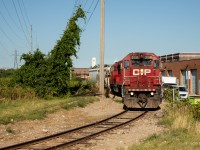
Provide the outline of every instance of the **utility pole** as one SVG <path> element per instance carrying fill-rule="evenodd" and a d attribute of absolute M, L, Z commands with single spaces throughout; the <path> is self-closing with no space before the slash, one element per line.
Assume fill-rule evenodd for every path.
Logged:
<path fill-rule="evenodd" d="M 105 5 L 104 0 L 101 0 L 101 11 L 100 26 L 100 93 L 103 94 L 104 94 L 104 3 Z"/>

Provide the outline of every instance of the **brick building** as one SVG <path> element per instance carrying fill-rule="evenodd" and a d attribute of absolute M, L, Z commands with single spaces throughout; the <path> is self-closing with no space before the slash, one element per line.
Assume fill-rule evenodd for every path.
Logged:
<path fill-rule="evenodd" d="M 89 78 L 89 68 L 73 68 L 72 70 L 74 74 L 77 78 L 85 79 L 88 80 Z"/>
<path fill-rule="evenodd" d="M 191 95 L 200 95 L 200 53 L 175 53 L 177 54 L 172 54 L 161 56 L 160 56 L 162 63 L 162 75 L 167 76 L 173 76 L 177 77 L 177 83 L 178 85 L 182 85 L 187 87 L 190 94 Z"/>

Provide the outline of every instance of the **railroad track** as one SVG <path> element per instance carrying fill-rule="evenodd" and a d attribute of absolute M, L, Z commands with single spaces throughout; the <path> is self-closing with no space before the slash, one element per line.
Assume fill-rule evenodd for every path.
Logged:
<path fill-rule="evenodd" d="M 136 112 L 125 110 L 125 111 L 100 121 L 83 126 L 66 131 L 62 132 L 56 134 L 41 138 L 13 145 L 1 148 L 0 149 L 1 150 L 6 150 L 21 149 L 25 150 L 40 149 L 44 150 L 55 149 L 59 149 L 68 148 L 74 145 L 79 143 L 83 143 L 90 139 L 100 135 L 101 134 L 120 127 L 126 125 L 131 122 L 140 118 L 145 115 L 148 111 L 140 111 L 136 113 Z"/>

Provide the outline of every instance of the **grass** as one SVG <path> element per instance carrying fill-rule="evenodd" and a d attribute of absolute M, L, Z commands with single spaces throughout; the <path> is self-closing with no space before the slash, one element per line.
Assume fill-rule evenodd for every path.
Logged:
<path fill-rule="evenodd" d="M 166 108 L 167 115 L 163 118 L 162 119 L 159 124 L 164 126 L 168 128 L 168 130 L 162 134 L 158 135 L 159 134 L 154 134 L 150 136 L 149 137 L 138 144 L 135 144 L 131 146 L 129 146 L 127 150 L 148 150 L 152 149 L 157 150 L 163 149 L 161 150 L 179 150 L 177 149 L 186 150 L 195 150 L 200 149 L 200 122 L 194 119 L 194 117 L 191 111 L 187 105 L 183 104 L 179 104 L 175 105 L 173 110 L 170 106 Z M 119 150 L 124 150 L 124 148 L 119 148 Z"/>
<path fill-rule="evenodd" d="M 0 124 L 7 124 L 14 121 L 30 120 L 39 119 L 43 119 L 45 118 L 47 114 L 55 112 L 60 109 L 68 109 L 66 110 L 72 109 L 75 107 L 85 107 L 86 105 L 95 101 L 97 101 L 97 98 L 95 97 L 79 97 L 77 98 L 69 98 L 51 99 L 47 100 L 43 99 L 27 100 L 15 100 L 17 101 L 9 100 L 1 100 L 0 103 Z"/>
<path fill-rule="evenodd" d="M 116 100 L 114 101 L 121 104 L 122 104 L 122 99 L 118 99 Z"/>
<path fill-rule="evenodd" d="M 164 134 L 160 135 L 155 135 L 155 134 L 151 136 L 138 145 L 134 145 L 128 148 L 128 150 L 147 150 L 151 149 L 160 150 L 160 149 L 165 150 L 174 150 L 178 149 L 185 150 L 193 150 L 198 149 L 200 148 L 200 144 L 199 135 L 195 135 L 189 134 L 187 130 L 183 130 L 179 129 L 181 130 L 172 130 Z"/>

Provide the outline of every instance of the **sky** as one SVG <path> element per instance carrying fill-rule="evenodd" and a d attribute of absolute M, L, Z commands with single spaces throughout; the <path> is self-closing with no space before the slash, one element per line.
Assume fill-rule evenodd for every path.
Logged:
<path fill-rule="evenodd" d="M 105 0 L 105 38 L 104 61 L 105 64 L 112 64 L 117 60 L 121 59 L 131 52 L 152 52 L 160 56 L 174 53 L 189 52 L 200 52 L 200 0 Z M 28 53 L 34 51 L 38 48 L 45 54 L 48 54 L 53 48 L 62 35 L 70 18 L 80 4 L 85 11 L 87 16 L 86 20 L 80 20 L 76 23 L 84 30 L 81 34 L 81 44 L 78 50 L 78 59 L 73 58 L 73 64 L 75 68 L 89 68 L 92 64 L 92 58 L 96 56 L 97 64 L 99 64 L 100 56 L 100 0 L 0 0 L 0 68 L 12 68 L 23 65 L 23 61 L 20 61 L 20 56 L 24 53 Z M 31 40 L 33 48 L 31 50 Z"/>

